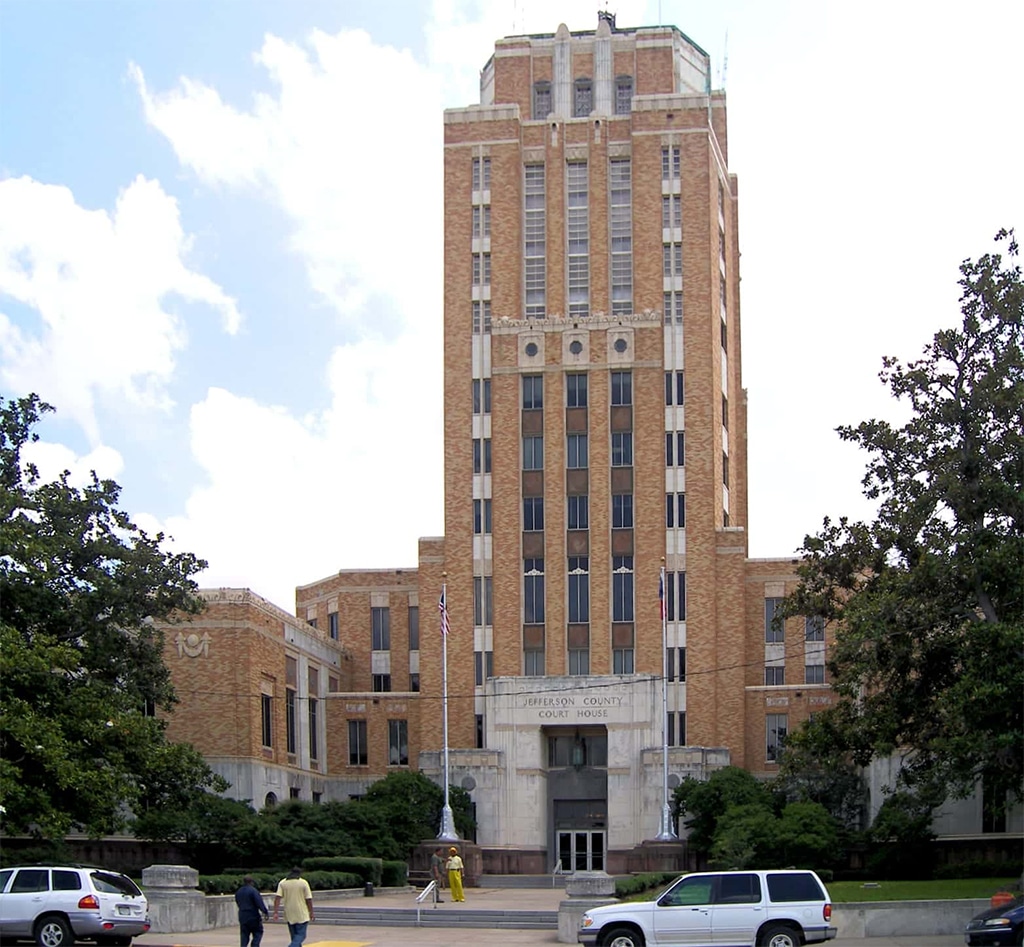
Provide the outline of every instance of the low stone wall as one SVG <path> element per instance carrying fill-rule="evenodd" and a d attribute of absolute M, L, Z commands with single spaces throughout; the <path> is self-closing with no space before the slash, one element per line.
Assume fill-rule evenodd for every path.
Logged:
<path fill-rule="evenodd" d="M 937 901 L 861 902 L 834 905 L 832 922 L 837 928 L 839 937 L 856 938 L 914 936 L 962 935 L 969 920 L 975 915 L 991 906 L 988 899 L 958 899 L 960 900 Z"/>

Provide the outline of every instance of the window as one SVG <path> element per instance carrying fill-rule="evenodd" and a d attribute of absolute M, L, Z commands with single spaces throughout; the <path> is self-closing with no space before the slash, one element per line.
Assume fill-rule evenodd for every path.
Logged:
<path fill-rule="evenodd" d="M 769 665 L 765 667 L 765 686 L 781 686 L 785 684 L 785 669 L 784 665 Z"/>
<path fill-rule="evenodd" d="M 674 452 L 675 438 L 673 432 L 666 432 L 665 439 L 665 453 L 666 467 L 672 467 L 675 465 L 674 460 Z"/>
<path fill-rule="evenodd" d="M 664 195 L 662 198 L 662 225 L 663 229 L 682 229 L 681 195 Z"/>
<path fill-rule="evenodd" d="M 389 745 L 388 756 L 388 765 L 392 766 L 399 765 L 408 765 L 408 729 L 406 720 L 388 720 Z"/>
<path fill-rule="evenodd" d="M 372 674 L 372 691 L 376 693 L 386 693 L 391 692 L 391 674 Z"/>
<path fill-rule="evenodd" d="M 371 607 L 372 638 L 372 651 L 390 651 L 390 610 L 386 607 Z"/>
<path fill-rule="evenodd" d="M 493 624 L 493 599 L 492 576 L 474 576 L 474 625 L 479 626 Z"/>
<path fill-rule="evenodd" d="M 524 375 L 522 378 L 522 406 L 523 410 L 539 409 L 543 407 L 543 377 L 540 375 Z"/>
<path fill-rule="evenodd" d="M 552 100 L 551 83 L 547 81 L 539 81 L 534 84 L 533 93 L 532 118 L 535 120 L 545 120 L 552 111 Z"/>
<path fill-rule="evenodd" d="M 476 474 L 485 473 L 491 473 L 491 438 L 478 439 L 478 438 L 473 440 L 473 472 Z"/>
<path fill-rule="evenodd" d="M 825 667 L 821 664 L 805 665 L 805 684 L 825 684 Z"/>
<path fill-rule="evenodd" d="M 573 117 L 588 117 L 593 109 L 593 96 L 592 83 L 589 78 L 580 78 L 575 81 L 574 86 Z"/>
<path fill-rule="evenodd" d="M 666 572 L 666 620 L 671 621 L 686 621 L 686 572 L 680 572 Z"/>
<path fill-rule="evenodd" d="M 475 651 L 474 656 L 475 680 L 476 686 L 482 686 L 486 678 L 494 676 L 493 671 L 493 651 Z"/>
<path fill-rule="evenodd" d="M 301 798 L 301 787 L 289 787 L 289 799 L 297 799 Z"/>
<path fill-rule="evenodd" d="M 272 737 L 272 697 L 264 693 L 261 697 L 261 712 L 262 746 L 268 748 L 273 746 Z"/>
<path fill-rule="evenodd" d="M 318 729 L 319 717 L 319 701 L 316 697 L 310 696 L 307 701 L 309 737 L 309 755 L 311 760 L 317 760 L 319 757 L 319 733 Z"/>
<path fill-rule="evenodd" d="M 524 201 L 524 267 L 526 316 L 543 317 L 546 312 L 546 218 L 545 165 L 526 165 L 525 170 Z M 550 89 L 547 97 L 550 105 Z"/>
<path fill-rule="evenodd" d="M 724 353 L 728 351 L 728 336 L 726 323 L 723 319 L 720 324 L 721 343 L 721 347 Z"/>
<path fill-rule="evenodd" d="M 776 612 L 781 608 L 782 598 L 770 597 L 765 599 L 765 643 L 781 643 L 785 641 L 785 633 L 784 622 L 781 615 L 776 619 Z"/>
<path fill-rule="evenodd" d="M 491 411 L 491 378 L 472 380 L 473 410 L 473 414 L 489 414 Z"/>
<path fill-rule="evenodd" d="M 727 489 L 729 485 L 729 458 L 727 453 L 723 450 L 722 455 L 722 478 L 723 484 Z"/>
<path fill-rule="evenodd" d="M 588 439 L 586 434 L 568 434 L 567 439 L 566 466 L 570 469 L 583 469 L 588 467 Z"/>
<path fill-rule="evenodd" d="M 611 466 L 616 467 L 628 467 L 633 465 L 633 436 L 631 432 L 613 432 L 611 440 Z"/>
<path fill-rule="evenodd" d="M 666 496 L 666 528 L 685 528 L 685 493 L 668 493 Z"/>
<path fill-rule="evenodd" d="M 544 582 L 544 559 L 524 559 L 524 622 L 528 624 L 543 624 L 545 619 Z"/>
<path fill-rule="evenodd" d="M 766 714 L 766 761 L 771 762 L 777 762 L 788 732 L 788 716 L 784 714 Z"/>
<path fill-rule="evenodd" d="M 349 765 L 367 765 L 367 722 L 363 720 L 348 720 L 348 737 Z"/>
<path fill-rule="evenodd" d="M 681 149 L 677 146 L 662 148 L 662 177 L 663 181 L 674 180 L 679 180 L 681 167 Z"/>
<path fill-rule="evenodd" d="M 589 623 L 589 557 L 568 557 L 568 622 L 576 624 L 584 624 Z"/>
<path fill-rule="evenodd" d="M 474 286 L 485 286 L 490 285 L 491 279 L 491 257 L 490 253 L 477 253 L 472 255 L 472 278 Z"/>
<path fill-rule="evenodd" d="M 49 890 L 48 869 L 20 869 L 17 874 L 10 888 L 9 894 L 24 893 L 44 892 Z"/>
<path fill-rule="evenodd" d="M 663 303 L 664 324 L 672 324 L 681 325 L 683 320 L 683 295 L 681 291 L 664 292 Z"/>
<path fill-rule="evenodd" d="M 569 316 L 589 316 L 589 198 L 588 167 L 586 161 L 572 161 L 567 163 L 567 225 L 566 229 L 569 303 Z"/>
<path fill-rule="evenodd" d="M 665 403 L 667 407 L 675 404 L 680 406 L 684 404 L 684 373 L 680 371 L 665 373 Z"/>
<path fill-rule="evenodd" d="M 489 190 L 491 182 L 491 159 L 487 157 L 480 158 L 476 157 L 472 159 L 472 188 L 474 191 L 481 190 Z"/>
<path fill-rule="evenodd" d="M 329 637 L 334 640 L 338 640 L 339 636 L 339 616 L 338 612 L 328 612 L 328 627 Z"/>
<path fill-rule="evenodd" d="M 633 528 L 633 494 L 614 494 L 612 497 L 612 524 L 613 528 Z"/>
<path fill-rule="evenodd" d="M 618 674 L 630 674 L 634 673 L 634 650 L 631 648 L 613 649 L 613 673 Z"/>
<path fill-rule="evenodd" d="M 728 398 L 723 394 L 721 399 L 722 415 L 722 425 L 727 431 L 729 426 L 728 403 Z"/>
<path fill-rule="evenodd" d="M 630 622 L 634 620 L 634 587 L 633 556 L 613 557 L 613 621 L 620 622 Z M 629 671 L 620 673 L 633 673 Z"/>
<path fill-rule="evenodd" d="M 484 718 L 482 714 L 475 715 L 476 743 L 476 748 L 484 748 Z"/>
<path fill-rule="evenodd" d="M 677 466 L 685 466 L 685 433 L 680 431 L 675 434 L 676 446 L 676 462 Z"/>
<path fill-rule="evenodd" d="M 308 625 L 313 628 L 317 628 L 317 619 L 315 618 L 307 619 Z"/>
<path fill-rule="evenodd" d="M 420 675 L 418 672 L 410 673 L 409 688 L 410 692 L 416 693 L 420 692 Z"/>
<path fill-rule="evenodd" d="M 681 683 L 686 681 L 686 647 L 678 647 L 678 679 Z"/>
<path fill-rule="evenodd" d="M 477 499 L 473 501 L 474 505 L 474 533 L 478 535 L 492 533 L 492 499 Z"/>
<path fill-rule="evenodd" d="M 585 530 L 589 528 L 589 499 L 587 495 L 571 495 L 567 498 L 568 530 Z"/>
<path fill-rule="evenodd" d="M 544 501 L 543 497 L 527 497 L 523 499 L 523 529 L 528 532 L 543 531 L 544 527 Z"/>
<path fill-rule="evenodd" d="M 805 641 L 824 641 L 824 618 L 820 616 L 809 616 L 805 618 Z"/>
<path fill-rule="evenodd" d="M 82 890 L 82 879 L 78 871 L 53 869 L 51 875 L 51 884 L 50 886 L 53 891 L 73 891 Z M 1 891 L 7 878 L 4 878 L 0 884 Z"/>
<path fill-rule="evenodd" d="M 418 651 L 420 646 L 419 637 L 419 606 L 408 606 L 409 651 Z"/>
<path fill-rule="evenodd" d="M 523 446 L 523 459 L 522 466 L 524 470 L 543 470 L 543 437 L 540 435 L 529 435 L 522 438 Z"/>
<path fill-rule="evenodd" d="M 472 234 L 473 238 L 489 237 L 491 233 L 491 209 L 490 205 L 481 205 L 472 207 Z"/>
<path fill-rule="evenodd" d="M 618 76 L 616 79 L 615 94 L 615 114 L 619 115 L 630 114 L 631 110 L 631 102 L 633 95 L 633 78 L 630 76 Z"/>
<path fill-rule="evenodd" d="M 588 376 L 583 373 L 566 374 L 566 399 L 567 407 L 586 407 L 588 402 L 587 396 L 588 392 L 587 383 Z"/>
<path fill-rule="evenodd" d="M 663 245 L 663 278 L 681 277 L 683 273 L 682 266 L 682 245 L 679 243 L 667 243 Z"/>
<path fill-rule="evenodd" d="M 617 406 L 628 405 L 632 405 L 632 374 L 628 371 L 623 372 L 611 372 L 611 404 Z"/>
<path fill-rule="evenodd" d="M 285 693 L 286 717 L 286 752 L 294 755 L 297 751 L 297 695 L 295 690 L 291 688 L 286 688 Z"/>
<path fill-rule="evenodd" d="M 824 900 L 825 895 L 820 885 L 813 875 L 808 872 L 794 872 L 783 874 L 772 873 L 767 875 L 767 885 L 770 899 L 773 903 L 819 901 Z"/>
<path fill-rule="evenodd" d="M 524 676 L 544 676 L 545 671 L 544 650 L 524 650 Z"/>
<path fill-rule="evenodd" d="M 610 198 L 609 204 L 611 267 L 611 301 L 613 314 L 630 314 L 633 308 L 632 293 L 632 219 L 631 196 L 631 163 L 629 158 L 613 158 L 609 164 L 609 176 Z"/>
<path fill-rule="evenodd" d="M 473 334 L 489 333 L 491 330 L 491 304 L 490 300 L 472 301 Z"/>
<path fill-rule="evenodd" d="M 590 674 L 589 653 L 589 649 L 569 649 L 568 654 L 568 674 L 574 676 L 583 676 Z"/>

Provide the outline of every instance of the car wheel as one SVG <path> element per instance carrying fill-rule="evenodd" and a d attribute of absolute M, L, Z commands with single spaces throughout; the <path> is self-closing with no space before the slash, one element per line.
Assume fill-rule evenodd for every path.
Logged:
<path fill-rule="evenodd" d="M 621 927 L 612 929 L 605 937 L 603 941 L 604 947 L 644 947 L 644 938 L 640 933 L 630 928 Z"/>
<path fill-rule="evenodd" d="M 42 918 L 36 923 L 34 934 L 38 947 L 69 947 L 74 941 L 74 937 L 68 921 L 60 915 L 50 915 Z"/>
<path fill-rule="evenodd" d="M 798 932 L 791 927 L 779 925 L 764 928 L 760 941 L 761 947 L 800 947 L 802 940 Z"/>

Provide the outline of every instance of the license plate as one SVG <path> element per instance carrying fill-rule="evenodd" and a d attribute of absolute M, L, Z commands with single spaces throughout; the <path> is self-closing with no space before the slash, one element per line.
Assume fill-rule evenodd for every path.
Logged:
<path fill-rule="evenodd" d="M 131 915 L 132 911 L 130 906 L 124 905 L 117 905 L 117 913 L 120 915 Z"/>

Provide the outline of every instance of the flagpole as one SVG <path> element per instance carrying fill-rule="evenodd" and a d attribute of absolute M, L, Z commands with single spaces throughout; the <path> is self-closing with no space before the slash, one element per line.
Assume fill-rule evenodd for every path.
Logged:
<path fill-rule="evenodd" d="M 662 748 L 663 776 L 663 803 L 660 828 L 656 841 L 675 841 L 677 836 L 671 821 L 668 786 L 668 710 L 667 691 L 668 657 L 667 632 L 667 612 L 666 603 L 667 589 L 665 584 L 666 576 L 664 563 L 660 571 L 659 594 L 662 630 L 663 658 L 662 689 L 662 728 L 663 744 Z"/>
<path fill-rule="evenodd" d="M 442 591 L 439 604 L 442 639 L 442 676 L 443 698 L 443 775 L 444 803 L 440 829 L 437 840 L 454 841 L 459 840 L 450 803 L 449 762 L 448 712 L 447 653 L 447 644 L 449 625 L 446 597 L 446 579 L 447 573 L 443 573 Z"/>

